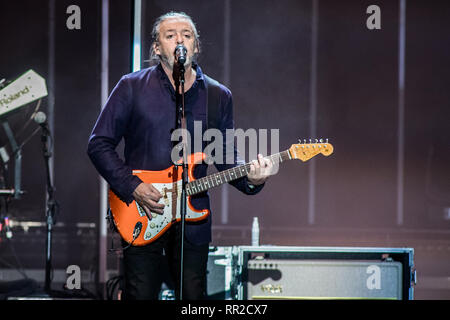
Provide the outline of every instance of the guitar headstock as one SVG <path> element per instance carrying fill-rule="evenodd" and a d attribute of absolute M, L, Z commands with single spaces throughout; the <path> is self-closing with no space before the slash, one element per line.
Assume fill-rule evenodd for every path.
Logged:
<path fill-rule="evenodd" d="M 300 143 L 292 145 L 289 150 L 292 159 L 299 159 L 303 161 L 307 161 L 315 156 L 320 153 L 324 155 L 324 156 L 328 156 L 332 154 L 334 149 L 332 145 L 329 143 L 327 138 L 325 142 L 323 142 L 323 139 L 317 140 L 316 138 L 314 144 L 310 138 L 309 142 L 303 141 L 303 143 L 299 140 Z"/>

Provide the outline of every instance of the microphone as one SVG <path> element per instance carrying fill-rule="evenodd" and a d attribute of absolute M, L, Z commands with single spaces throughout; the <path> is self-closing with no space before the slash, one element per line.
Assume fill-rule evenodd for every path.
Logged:
<path fill-rule="evenodd" d="M 179 64 L 184 65 L 186 61 L 187 57 L 186 58 L 187 51 L 186 47 L 184 45 L 180 44 L 178 44 L 175 49 L 175 56 Z"/>
<path fill-rule="evenodd" d="M 39 124 L 44 132 L 44 133 L 49 134 L 50 132 L 49 128 L 48 127 L 46 114 L 44 112 L 40 111 L 36 113 L 36 114 L 34 117 L 34 121 Z"/>

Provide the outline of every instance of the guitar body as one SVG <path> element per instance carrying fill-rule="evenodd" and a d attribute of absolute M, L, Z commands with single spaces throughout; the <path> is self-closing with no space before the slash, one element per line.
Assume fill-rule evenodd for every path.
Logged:
<path fill-rule="evenodd" d="M 131 243 L 136 246 L 141 246 L 146 245 L 154 241 L 162 235 L 172 224 L 181 220 L 182 167 L 172 166 L 164 170 L 159 171 L 133 170 L 133 174 L 137 176 L 145 183 L 151 183 L 163 196 L 159 202 L 165 205 L 163 214 L 152 214 L 152 220 L 148 218 L 143 208 L 135 201 L 128 205 L 117 197 L 110 189 L 109 194 L 109 204 L 114 221 L 120 235 L 126 242 Z M 185 221 L 198 221 L 206 218 L 210 214 L 209 210 L 196 210 L 192 205 L 188 195 Z M 204 153 L 195 153 L 188 158 L 188 180 L 190 182 L 195 180 L 193 173 L 195 166 L 203 161 L 206 157 Z M 133 242 L 133 235 L 137 222 L 142 222 L 142 228 L 138 237 Z"/>

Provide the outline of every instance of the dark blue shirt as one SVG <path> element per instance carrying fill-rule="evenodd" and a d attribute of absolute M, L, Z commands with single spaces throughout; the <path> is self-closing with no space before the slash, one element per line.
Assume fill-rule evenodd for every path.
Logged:
<path fill-rule="evenodd" d="M 175 91 L 161 65 L 158 65 L 123 76 L 113 90 L 98 118 L 89 140 L 88 149 L 88 155 L 98 171 L 108 183 L 113 191 L 126 203 L 131 203 L 134 199 L 132 194 L 135 189 L 142 181 L 136 176 L 132 175 L 132 170 L 163 170 L 173 165 L 171 157 L 173 145 L 171 138 L 172 132 L 176 127 L 176 96 Z M 201 121 L 203 133 L 207 128 L 207 89 L 205 85 L 205 78 L 199 66 L 194 66 L 196 73 L 196 79 L 193 85 L 185 94 L 185 113 L 189 132 L 194 138 L 193 121 Z M 219 108 L 220 122 L 219 129 L 223 134 L 225 144 L 225 130 L 234 128 L 232 95 L 229 89 L 220 84 L 221 91 Z M 211 213 L 205 220 L 195 223 L 186 223 L 186 237 L 190 242 L 198 244 L 206 243 L 211 241 Z M 230 182 L 234 187 L 247 194 L 255 194 L 261 190 L 263 185 L 250 188 L 246 177 Z M 203 193 L 190 199 L 192 204 L 196 209 L 210 209 L 208 193 Z M 215 164 L 217 169 L 221 171 L 243 163 L 234 148 L 234 155 L 235 163 L 231 165 L 221 164 Z M 123 137 L 125 144 L 123 161 L 115 150 Z M 196 173 L 198 178 L 206 175 L 207 165 L 200 165 Z"/>

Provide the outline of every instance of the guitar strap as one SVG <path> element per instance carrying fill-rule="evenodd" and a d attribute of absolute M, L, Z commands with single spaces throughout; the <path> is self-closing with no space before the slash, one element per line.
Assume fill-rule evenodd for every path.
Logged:
<path fill-rule="evenodd" d="M 220 107 L 219 109 L 220 103 L 220 95 L 221 91 L 219 83 L 215 80 L 206 75 L 204 75 L 206 81 L 205 82 L 207 93 L 207 129 L 212 128 L 219 128 L 220 122 Z"/>

